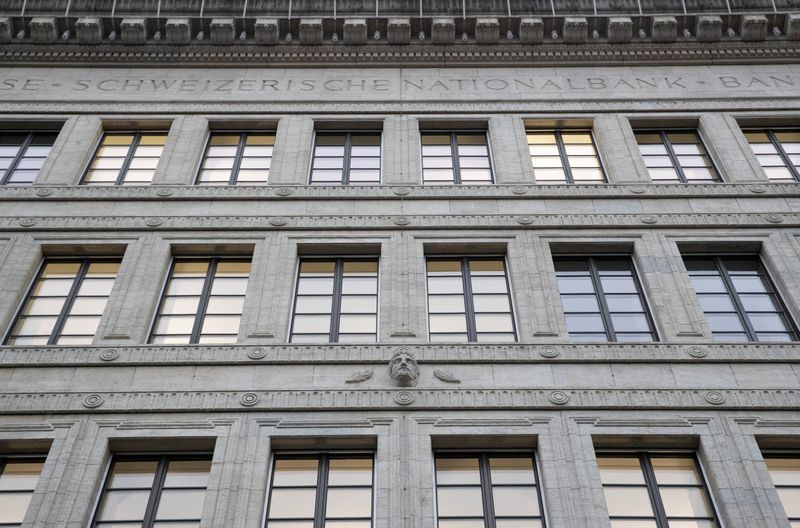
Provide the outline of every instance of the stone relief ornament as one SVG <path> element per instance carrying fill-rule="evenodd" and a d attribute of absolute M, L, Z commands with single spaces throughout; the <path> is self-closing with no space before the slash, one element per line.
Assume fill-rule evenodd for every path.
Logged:
<path fill-rule="evenodd" d="M 457 384 L 461 383 L 461 380 L 455 377 L 453 373 L 449 371 L 441 369 L 434 369 L 434 376 L 438 379 L 446 383 L 450 383 Z"/>
<path fill-rule="evenodd" d="M 267 351 L 261 347 L 254 347 L 247 352 L 247 356 L 251 359 L 256 360 L 262 359 L 267 356 Z"/>
<path fill-rule="evenodd" d="M 349 384 L 356 383 L 360 383 L 365 381 L 369 379 L 373 376 L 373 370 L 365 370 L 356 372 L 344 381 Z"/>
<path fill-rule="evenodd" d="M 31 227 L 37 224 L 37 220 L 33 218 L 23 218 L 18 221 L 21 226 L 26 227 Z"/>
<path fill-rule="evenodd" d="M 258 395 L 254 393 L 250 392 L 242 395 L 240 399 L 240 404 L 247 407 L 256 405 L 260 399 Z"/>
<path fill-rule="evenodd" d="M 691 346 L 688 350 L 688 354 L 693 357 L 697 358 L 701 358 L 705 357 L 708 353 L 706 349 L 700 346 L 694 345 L 696 346 Z"/>
<path fill-rule="evenodd" d="M 120 354 L 116 349 L 111 348 L 103 351 L 100 355 L 100 359 L 104 361 L 113 361 L 118 358 Z"/>
<path fill-rule="evenodd" d="M 725 401 L 723 394 L 717 391 L 711 391 L 706 393 L 705 400 L 709 403 L 715 405 L 722 405 Z"/>
<path fill-rule="evenodd" d="M 392 357 L 389 364 L 389 370 L 390 378 L 395 381 L 398 385 L 402 386 L 411 387 L 416 386 L 419 375 L 419 367 L 414 357 L 406 347 L 401 347 Z"/>
<path fill-rule="evenodd" d="M 547 345 L 543 347 L 539 352 L 542 357 L 549 358 L 553 358 L 559 355 L 559 350 L 552 346 Z"/>
<path fill-rule="evenodd" d="M 42 197 L 49 196 L 54 193 L 53 189 L 49 188 L 38 188 L 36 191 L 36 195 Z"/>
<path fill-rule="evenodd" d="M 86 408 L 94 408 L 98 407 L 104 403 L 103 397 L 97 394 L 91 394 L 84 399 L 83 404 Z"/>
<path fill-rule="evenodd" d="M 282 226 L 286 225 L 287 221 L 286 218 L 282 217 L 271 217 L 269 221 L 271 225 L 276 226 Z"/>
<path fill-rule="evenodd" d="M 411 392 L 407 391 L 399 391 L 394 397 L 395 402 L 400 405 L 408 405 L 414 402 L 415 396 Z"/>
<path fill-rule="evenodd" d="M 562 391 L 552 391 L 548 396 L 549 401 L 557 405 L 563 405 L 567 403 L 570 398 L 569 394 Z"/>
<path fill-rule="evenodd" d="M 275 194 L 279 195 L 280 196 L 288 196 L 292 194 L 293 194 L 293 190 L 291 188 L 285 187 L 281 187 L 275 190 Z"/>

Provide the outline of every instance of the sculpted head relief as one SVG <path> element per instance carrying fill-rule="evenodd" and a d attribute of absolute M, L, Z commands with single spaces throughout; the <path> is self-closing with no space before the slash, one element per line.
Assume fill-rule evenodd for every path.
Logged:
<path fill-rule="evenodd" d="M 399 385 L 404 386 L 415 386 L 419 376 L 419 368 L 416 361 L 407 348 L 402 347 L 394 354 L 390 361 L 389 368 L 390 377 Z"/>

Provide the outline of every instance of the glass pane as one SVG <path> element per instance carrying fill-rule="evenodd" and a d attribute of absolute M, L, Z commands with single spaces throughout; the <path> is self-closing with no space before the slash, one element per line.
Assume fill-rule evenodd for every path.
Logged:
<path fill-rule="evenodd" d="M 535 484 L 535 477 L 533 469 L 533 459 L 525 457 L 502 458 L 492 457 L 489 461 L 491 472 L 491 479 L 493 484 Z"/>
<path fill-rule="evenodd" d="M 171 520 L 200 519 L 202 515 L 202 511 L 206 493 L 206 490 L 163 490 L 160 499 L 156 516 L 158 520 Z"/>
<path fill-rule="evenodd" d="M 775 485 L 789 485 L 800 486 L 800 458 L 766 458 L 765 462 Z"/>
<path fill-rule="evenodd" d="M 522 486 L 504 487 L 493 487 L 493 496 L 496 515 L 501 516 L 539 516 L 539 507 L 537 493 L 537 488 L 532 486 Z"/>
<path fill-rule="evenodd" d="M 329 486 L 346 485 L 372 485 L 372 470 L 373 460 L 364 458 L 366 459 L 330 459 L 328 481 Z"/>
<path fill-rule="evenodd" d="M 372 492 L 371 488 L 329 488 L 327 494 L 326 517 L 331 518 L 357 518 L 362 517 L 367 518 L 371 517 L 372 503 Z"/>
<path fill-rule="evenodd" d="M 154 475 L 158 464 L 156 461 L 122 461 L 114 463 L 112 474 L 108 488 L 148 488 L 152 487 Z"/>
<path fill-rule="evenodd" d="M 438 528 L 485 528 L 484 519 L 440 519 L 438 522 Z"/>
<path fill-rule="evenodd" d="M 670 484 L 701 484 L 702 480 L 699 475 L 695 462 L 692 458 L 680 457 L 652 457 L 651 461 L 657 481 L 659 485 Z"/>
<path fill-rule="evenodd" d="M 483 513 L 482 496 L 480 487 L 440 487 L 437 490 L 437 496 L 438 512 L 440 516 L 447 517 L 482 517 Z"/>
<path fill-rule="evenodd" d="M 289 489 L 273 488 L 271 493 L 270 504 L 269 518 L 313 518 L 315 509 L 316 489 L 312 488 L 308 489 Z"/>
<path fill-rule="evenodd" d="M 707 501 L 703 490 L 698 488 L 662 488 L 659 489 L 667 516 L 672 517 L 708 517 L 712 511 Z"/>
<path fill-rule="evenodd" d="M 6 464 L 0 477 L 0 491 L 15 490 L 34 490 L 43 466 L 43 462 L 17 462 L 9 461 Z"/>
<path fill-rule="evenodd" d="M 542 528 L 542 521 L 537 519 L 496 519 L 496 528 Z"/>
<path fill-rule="evenodd" d="M 597 457 L 598 466 L 600 473 L 601 479 L 604 484 L 645 484 L 644 476 L 639 459 L 635 457 L 605 457 Z"/>
<path fill-rule="evenodd" d="M 104 496 L 98 519 L 101 520 L 119 521 L 124 520 L 139 521 L 144 519 L 145 512 L 150 493 L 149 489 L 140 491 L 107 491 Z"/>
<path fill-rule="evenodd" d="M 800 489 L 794 488 L 783 488 L 777 490 L 785 510 L 788 516 L 794 518 L 800 518 Z"/>
<path fill-rule="evenodd" d="M 0 494 L 0 523 L 22 523 L 32 497 L 32 494 L 28 492 L 13 492 L 9 493 L 4 493 Z"/>
<path fill-rule="evenodd" d="M 348 520 L 339 521 L 335 520 L 326 520 L 325 524 L 325 528 L 371 528 L 371 520 L 358 521 Z"/>
<path fill-rule="evenodd" d="M 164 484 L 165 487 L 206 487 L 211 466 L 211 460 L 187 460 L 185 461 L 173 461 L 169 462 L 168 469 Z"/>
<path fill-rule="evenodd" d="M 436 481 L 438 485 L 447 484 L 480 484 L 479 463 L 478 458 L 436 458 L 435 464 L 436 470 Z"/>
<path fill-rule="evenodd" d="M 616 488 L 605 487 L 604 492 L 607 504 L 608 510 L 610 516 L 634 516 L 649 517 L 653 516 L 653 511 L 647 489 L 644 487 L 628 487 Z"/>
<path fill-rule="evenodd" d="M 275 486 L 315 486 L 317 482 L 318 464 L 318 459 L 279 459 L 275 461 L 275 470 L 273 484 Z"/>
<path fill-rule="evenodd" d="M 611 528 L 658 528 L 655 520 L 625 520 L 618 519 L 614 520 L 611 520 Z M 670 528 L 674 526 L 670 523 Z"/>

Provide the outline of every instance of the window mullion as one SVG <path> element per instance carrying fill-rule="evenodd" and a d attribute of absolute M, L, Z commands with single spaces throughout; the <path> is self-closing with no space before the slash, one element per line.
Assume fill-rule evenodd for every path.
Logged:
<path fill-rule="evenodd" d="M 467 328 L 468 342 L 477 342 L 477 335 L 473 295 L 471 284 L 471 277 L 469 265 L 469 260 L 466 256 L 461 259 L 461 265 L 462 285 L 464 293 L 465 312 Z"/>
<path fill-rule="evenodd" d="M 116 185 L 122 185 L 132 162 L 132 160 L 141 140 L 142 135 L 141 131 L 134 134 L 134 138 L 130 146 L 122 166 L 120 170 L 116 181 Z"/>
<path fill-rule="evenodd" d="M 790 172 L 795 180 L 800 182 L 800 174 L 794 166 L 794 164 L 788 154 L 785 150 L 780 142 L 775 135 L 773 130 L 767 130 L 767 135 L 773 145 L 777 150 L 783 161 L 786 167 Z"/>
<path fill-rule="evenodd" d="M 575 183 L 568 157 L 563 141 L 561 130 L 555 130 L 554 132 L 555 134 L 556 144 L 559 151 L 559 155 L 561 159 L 562 165 L 563 170 L 565 175 L 566 183 L 573 184 Z"/>
<path fill-rule="evenodd" d="M 342 174 L 342 185 L 348 185 L 350 181 L 351 152 L 352 150 L 352 133 L 348 133 L 345 135 L 345 139 L 344 152 Z"/>
<path fill-rule="evenodd" d="M 495 514 L 493 501 L 492 486 L 488 455 L 484 453 L 479 455 L 479 465 L 484 511 L 484 520 L 486 528 L 496 528 L 496 523 Z"/>
<path fill-rule="evenodd" d="M 160 500 L 166 476 L 166 472 L 168 461 L 166 455 L 159 460 L 149 500 L 145 512 L 142 528 L 152 528 L 154 523 L 157 510 Z"/>
<path fill-rule="evenodd" d="M 462 183 L 458 149 L 457 136 L 455 132 L 451 132 L 451 152 L 453 167 L 454 184 L 460 184 Z"/>
<path fill-rule="evenodd" d="M 669 526 L 663 503 L 661 499 L 654 471 L 648 454 L 640 454 L 640 461 L 644 472 L 645 480 L 653 509 L 656 517 L 658 528 L 668 528 Z"/>
<path fill-rule="evenodd" d="M 594 257 L 588 257 L 589 268 L 591 277 L 600 308 L 602 317 L 605 324 L 605 330 L 609 341 L 616 341 L 616 335 L 611 318 L 609 309 L 605 297 L 595 259 Z"/>
<path fill-rule="evenodd" d="M 327 492 L 330 455 L 320 455 L 319 462 L 317 489 L 314 520 L 314 528 L 324 528 L 325 524 L 326 509 L 327 503 Z"/>
<path fill-rule="evenodd" d="M 190 343 L 195 344 L 198 342 L 208 303 L 211 289 L 216 270 L 218 259 L 212 258 L 209 263 L 201 294 L 199 301 L 191 336 L 190 337 Z"/>
<path fill-rule="evenodd" d="M 63 328 L 67 316 L 73 304 L 78 291 L 85 277 L 89 263 L 85 258 L 81 263 L 77 276 L 76 276 L 65 300 L 64 305 L 57 319 L 48 341 L 48 345 L 55 344 Z"/>
<path fill-rule="evenodd" d="M 237 150 L 229 180 L 229 185 L 236 185 L 238 181 L 238 176 L 240 168 L 247 137 L 247 133 L 243 131 L 240 135 Z"/>
<path fill-rule="evenodd" d="M 343 259 L 335 259 L 334 278 L 334 284 L 331 311 L 330 334 L 329 336 L 330 342 L 338 342 L 339 334 L 339 321 L 341 309 L 341 302 L 343 275 Z"/>
<path fill-rule="evenodd" d="M 740 320 L 745 328 L 751 341 L 758 341 L 756 333 L 750 322 L 745 309 L 741 301 L 722 258 L 716 256 L 715 261 L 721 277 L 726 287 L 733 302 Z"/>
<path fill-rule="evenodd" d="M 20 147 L 20 149 L 5 172 L 4 176 L 0 180 L 0 184 L 6 185 L 13 173 L 24 156 L 33 140 L 34 134 L 30 132 Z"/>
<path fill-rule="evenodd" d="M 687 179 L 669 138 L 666 131 L 662 130 L 660 132 L 662 143 L 665 147 L 671 160 L 673 167 L 676 171 L 681 182 L 683 183 L 687 183 Z"/>

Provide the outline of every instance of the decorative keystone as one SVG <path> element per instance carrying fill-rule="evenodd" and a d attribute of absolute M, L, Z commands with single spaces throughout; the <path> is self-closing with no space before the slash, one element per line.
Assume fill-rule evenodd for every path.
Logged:
<path fill-rule="evenodd" d="M 347 19 L 344 23 L 343 28 L 345 44 L 352 45 L 364 45 L 367 41 L 367 25 L 365 19 Z"/>
<path fill-rule="evenodd" d="M 698 41 L 703 42 L 717 42 L 721 40 L 723 29 L 723 22 L 720 16 L 706 15 L 697 17 L 696 29 L 695 33 Z"/>
<path fill-rule="evenodd" d="M 572 44 L 585 43 L 587 39 L 588 29 L 588 20 L 584 17 L 566 17 L 564 20 L 564 26 L 563 33 L 565 42 Z"/>
<path fill-rule="evenodd" d="M 56 42 L 58 36 L 57 33 L 55 17 L 38 17 L 32 19 L 30 23 L 31 37 L 34 43 L 47 44 Z"/>
<path fill-rule="evenodd" d="M 785 29 L 784 33 L 789 40 L 800 40 L 800 14 L 788 14 L 786 17 Z M 0 27 L 2 27 L 2 20 L 0 20 Z M 0 41 L 2 41 L 2 36 L 0 36 Z"/>
<path fill-rule="evenodd" d="M 761 41 L 766 40 L 768 33 L 769 20 L 763 15 L 743 15 L 740 24 L 740 33 L 742 41 Z"/>
<path fill-rule="evenodd" d="M 388 34 L 388 42 L 391 44 L 409 44 L 411 40 L 411 25 L 409 19 L 394 18 L 388 20 L 387 30 Z"/>
<path fill-rule="evenodd" d="M 233 18 L 216 18 L 211 20 L 210 25 L 211 39 L 214 44 L 218 44 L 225 45 L 234 43 L 235 39 L 235 27 Z"/>
<path fill-rule="evenodd" d="M 133 19 L 124 19 L 121 23 L 121 28 L 122 40 L 124 44 L 144 44 L 147 39 L 146 21 L 142 18 L 137 18 Z"/>
<path fill-rule="evenodd" d="M 633 23 L 631 17 L 610 17 L 608 23 L 608 40 L 612 43 L 630 43 L 633 37 Z"/>
<path fill-rule="evenodd" d="M 103 32 L 100 19 L 96 18 L 79 18 L 75 24 L 77 41 L 81 44 L 98 44 L 102 42 Z"/>
<path fill-rule="evenodd" d="M 478 18 L 476 22 L 476 42 L 479 44 L 495 44 L 498 42 L 500 34 L 500 25 L 497 18 Z"/>
<path fill-rule="evenodd" d="M 255 23 L 255 39 L 257 44 L 272 45 L 278 44 L 279 39 L 279 27 L 277 19 L 257 19 Z"/>
<path fill-rule="evenodd" d="M 12 27 L 12 23 L 9 17 L 0 17 L 0 43 L 5 43 L 10 42 L 13 34 Z"/>
<path fill-rule="evenodd" d="M 454 42 L 455 34 L 455 24 L 453 18 L 435 18 L 432 23 L 432 39 L 433 43 L 438 45 L 451 44 Z"/>
<path fill-rule="evenodd" d="M 651 34 L 652 40 L 655 42 L 674 42 L 677 38 L 677 31 L 678 27 L 677 20 L 674 16 L 655 16 L 652 21 Z"/>
<path fill-rule="evenodd" d="M 323 39 L 323 27 L 321 19 L 305 19 L 300 21 L 299 27 L 300 43 L 306 45 L 310 45 L 321 44 Z"/>
<path fill-rule="evenodd" d="M 523 44 L 531 44 L 542 43 L 544 36 L 544 24 L 542 18 L 525 18 L 520 21 L 520 39 Z"/>
<path fill-rule="evenodd" d="M 176 19 L 168 19 L 166 23 L 166 37 L 168 43 L 176 45 L 189 44 L 191 41 L 191 29 L 189 20 L 184 18 L 178 18 Z"/>

